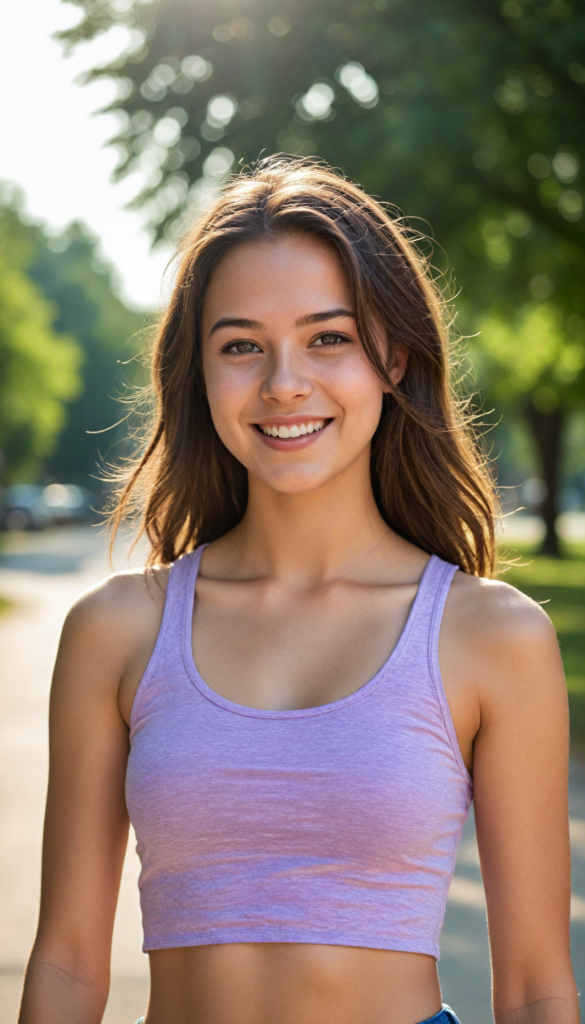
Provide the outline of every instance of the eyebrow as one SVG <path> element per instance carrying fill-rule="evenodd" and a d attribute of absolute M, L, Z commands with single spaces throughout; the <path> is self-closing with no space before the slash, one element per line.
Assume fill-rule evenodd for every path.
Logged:
<path fill-rule="evenodd" d="M 350 311 L 343 308 L 337 308 L 335 309 L 309 314 L 299 318 L 295 323 L 296 328 L 313 324 L 321 323 L 328 320 L 342 317 L 355 319 L 355 315 Z M 209 336 L 219 330 L 227 328 L 239 328 L 255 330 L 261 330 L 264 326 L 261 322 L 245 318 L 233 317 L 222 317 L 213 326 L 209 332 Z"/>
<path fill-rule="evenodd" d="M 355 315 L 350 311 L 343 308 L 336 308 L 331 310 L 309 314 L 300 318 L 295 322 L 295 326 L 298 327 L 320 323 L 332 319 L 342 317 L 355 319 Z"/>
<path fill-rule="evenodd" d="M 215 332 L 224 328 L 234 328 L 232 327 L 256 330 L 262 329 L 263 325 L 259 322 L 251 319 L 232 317 L 223 317 L 218 320 L 210 330 L 209 335 L 210 336 Z"/>

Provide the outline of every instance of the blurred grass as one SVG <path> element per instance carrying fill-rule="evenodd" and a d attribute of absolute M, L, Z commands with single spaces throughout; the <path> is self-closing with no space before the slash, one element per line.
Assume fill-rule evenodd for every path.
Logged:
<path fill-rule="evenodd" d="M 562 560 L 539 555 L 528 545 L 510 545 L 501 553 L 507 558 L 518 558 L 518 564 L 512 566 L 499 577 L 506 582 L 516 587 L 544 606 L 557 631 L 566 675 L 571 719 L 571 736 L 574 746 L 585 752 L 585 542 L 564 543 Z"/>

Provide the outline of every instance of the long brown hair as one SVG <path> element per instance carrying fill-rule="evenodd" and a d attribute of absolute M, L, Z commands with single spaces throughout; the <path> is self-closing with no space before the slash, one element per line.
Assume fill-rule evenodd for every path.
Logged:
<path fill-rule="evenodd" d="M 350 285 L 359 335 L 372 367 L 389 388 L 372 445 L 371 479 L 380 514 L 392 529 L 429 553 L 435 553 L 471 574 L 487 575 L 494 569 L 494 518 L 496 506 L 494 486 L 471 427 L 471 419 L 450 381 L 449 328 L 443 294 L 430 274 L 428 263 L 404 223 L 322 161 L 279 155 L 267 158 L 227 181 L 210 210 L 184 239 L 176 284 L 170 303 L 158 329 L 152 360 L 153 418 L 141 450 L 124 473 L 112 519 L 114 534 L 127 513 L 136 512 L 152 547 L 149 564 L 168 563 L 195 546 L 221 537 L 241 520 L 247 504 L 247 471 L 221 442 L 212 422 L 202 370 L 201 311 L 210 277 L 224 256 L 237 246 L 290 233 L 307 233 L 334 247 Z M 409 353 L 406 373 L 396 386 L 387 373 L 394 343 L 405 345 Z M 376 338 L 375 323 L 382 323 L 386 336 L 382 346 Z"/>

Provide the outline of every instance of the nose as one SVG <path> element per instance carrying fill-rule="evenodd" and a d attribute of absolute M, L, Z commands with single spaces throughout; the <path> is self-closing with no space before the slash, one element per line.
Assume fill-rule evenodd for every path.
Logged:
<path fill-rule="evenodd" d="M 303 371 L 302 362 L 298 354 L 287 346 L 284 346 L 273 352 L 268 364 L 268 370 L 261 389 L 261 395 L 264 400 L 286 404 L 298 399 L 307 397 L 313 390 L 312 383 Z"/>

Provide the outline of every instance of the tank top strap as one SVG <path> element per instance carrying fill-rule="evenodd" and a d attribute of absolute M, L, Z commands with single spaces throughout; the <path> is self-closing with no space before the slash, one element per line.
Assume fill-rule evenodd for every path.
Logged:
<path fill-rule="evenodd" d="M 438 703 L 445 730 L 457 765 L 467 785 L 472 783 L 462 757 L 441 676 L 439 661 L 439 636 L 445 604 L 454 575 L 458 570 L 458 566 L 447 562 L 436 555 L 432 555 L 421 580 L 415 602 L 417 606 L 413 628 L 408 648 L 409 656 L 408 662 L 410 673 L 417 672 L 417 685 L 419 694 L 424 690 Z"/>
<path fill-rule="evenodd" d="M 130 737 L 131 743 L 136 729 L 144 713 L 145 702 L 152 700 L 154 695 L 164 692 L 167 678 L 171 678 L 176 667 L 183 665 L 183 649 L 184 637 L 188 635 L 190 643 L 190 627 L 195 583 L 202 554 L 206 544 L 183 555 L 170 565 L 167 583 L 162 619 L 155 645 L 147 666 L 137 689 L 130 717 Z"/>
<path fill-rule="evenodd" d="M 432 666 L 434 671 L 438 672 L 438 652 L 439 634 L 445 605 L 451 584 L 455 574 L 459 570 L 458 566 L 442 560 L 437 557 L 438 566 L 435 587 L 435 594 L 429 641 Z"/>
<path fill-rule="evenodd" d="M 183 555 L 171 565 L 168 578 L 164 610 L 160 633 L 161 641 L 172 650 L 180 650 L 181 645 L 187 624 L 191 624 L 195 583 L 203 551 L 206 545 L 202 545 L 196 549 Z"/>
<path fill-rule="evenodd" d="M 429 656 L 432 670 L 438 665 L 438 640 L 443 610 L 453 577 L 458 567 L 433 554 L 428 562 L 421 579 L 413 608 L 413 627 L 410 640 L 417 649 Z"/>

